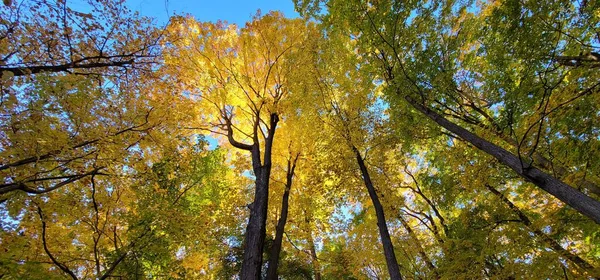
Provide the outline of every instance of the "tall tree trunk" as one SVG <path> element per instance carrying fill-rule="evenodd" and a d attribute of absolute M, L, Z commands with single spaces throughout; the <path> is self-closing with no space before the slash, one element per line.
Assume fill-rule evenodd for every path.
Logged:
<path fill-rule="evenodd" d="M 262 263 L 262 254 L 266 232 L 266 223 L 268 204 L 269 181 L 272 163 L 271 158 L 274 135 L 276 126 L 279 119 L 277 114 L 272 113 L 270 117 L 270 125 L 268 135 L 265 140 L 264 161 L 261 165 L 260 149 L 256 131 L 254 134 L 255 138 L 254 143 L 251 147 L 252 163 L 254 172 L 256 177 L 255 186 L 255 195 L 254 200 L 250 207 L 250 216 L 245 235 L 243 259 L 240 275 L 240 279 L 245 280 L 256 280 L 260 279 Z"/>
<path fill-rule="evenodd" d="M 268 202 L 268 184 L 270 172 L 270 167 L 263 166 L 254 170 L 256 178 L 255 187 L 255 195 L 254 200 L 250 207 L 250 215 L 248 224 L 246 229 L 242 267 L 240 275 L 240 279 L 249 280 L 255 280 L 260 279 L 261 268 L 262 264 L 262 254 L 266 232 L 266 218 Z"/>
<path fill-rule="evenodd" d="M 562 178 L 573 172 L 570 169 L 558 163 L 552 161 L 537 151 L 533 151 L 531 155 L 534 163 L 538 166 L 547 171 L 552 172 L 557 179 L 562 180 Z M 490 122 L 492 126 L 487 125 L 480 121 L 474 120 L 478 126 L 491 132 L 505 142 L 517 149 L 519 148 L 519 142 L 512 138 L 507 136 L 502 130 L 502 128 L 496 123 L 492 117 L 476 106 L 471 104 L 467 106 L 472 108 Z M 579 187 L 586 189 L 590 192 L 600 197 L 600 187 L 595 183 L 584 176 L 583 178 L 579 178 L 574 183 Z"/>
<path fill-rule="evenodd" d="M 519 157 L 492 143 L 447 120 L 447 119 L 408 96 L 404 98 L 416 109 L 449 131 L 500 161 L 503 164 L 514 170 L 518 175 L 534 184 L 593 220 L 600 225 L 600 202 L 584 194 L 578 190 L 572 187 L 531 165 L 525 165 Z"/>
<path fill-rule="evenodd" d="M 277 280 L 278 276 L 277 269 L 278 269 L 279 257 L 281 251 L 282 243 L 285 227 L 287 220 L 288 211 L 289 205 L 289 197 L 290 191 L 292 184 L 297 161 L 299 154 L 297 154 L 293 160 L 290 155 L 287 164 L 287 170 L 285 187 L 284 194 L 282 199 L 281 214 L 276 227 L 276 235 L 271 249 L 267 272 L 267 280 Z"/>
<path fill-rule="evenodd" d="M 599 274 L 600 272 L 585 260 L 574 254 L 569 251 L 561 246 L 560 243 L 555 240 L 540 230 L 534 227 L 530 219 L 515 205 L 505 196 L 499 191 L 490 185 L 485 183 L 486 188 L 495 195 L 510 209 L 518 216 L 520 221 L 539 238 L 549 246 L 556 252 L 561 256 L 565 258 L 573 263 L 578 267 L 585 272 L 589 273 L 588 277 L 589 276 L 594 276 Z"/>
<path fill-rule="evenodd" d="M 361 154 L 355 146 L 351 146 L 355 155 L 366 187 L 367 187 L 369 195 L 374 206 L 377 218 L 377 222 L 383 247 L 390 279 L 395 280 L 401 280 L 402 278 L 396 258 L 386 222 L 383 208 L 378 197 Z"/>

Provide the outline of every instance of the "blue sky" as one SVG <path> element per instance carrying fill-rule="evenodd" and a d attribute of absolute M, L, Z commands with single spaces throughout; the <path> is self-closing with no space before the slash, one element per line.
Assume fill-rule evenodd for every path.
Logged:
<path fill-rule="evenodd" d="M 293 0 L 195 0 L 127 0 L 127 4 L 132 10 L 139 11 L 142 15 L 156 18 L 158 24 L 164 24 L 170 16 L 177 14 L 188 13 L 194 16 L 197 20 L 204 21 L 213 21 L 222 20 L 242 26 L 260 9 L 263 15 L 270 11 L 277 10 L 283 12 L 286 17 L 297 17 L 298 15 L 294 10 Z"/>

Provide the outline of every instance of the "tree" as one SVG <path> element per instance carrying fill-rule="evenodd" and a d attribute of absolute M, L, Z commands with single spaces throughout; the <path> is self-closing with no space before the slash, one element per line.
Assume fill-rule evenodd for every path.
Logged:
<path fill-rule="evenodd" d="M 593 208 L 598 199 L 600 130 L 595 118 L 599 111 L 597 59 L 599 16 L 597 3 L 502 1 L 487 2 L 359 1 L 297 1 L 297 7 L 314 19 L 287 19 L 277 12 L 256 16 L 242 28 L 222 22 L 202 23 L 189 16 L 174 16 L 164 31 L 112 1 L 91 2 L 75 9 L 64 1 L 4 2 L 0 24 L 1 84 L 0 145 L 0 278 L 55 279 L 121 278 L 218 279 L 378 279 L 515 278 L 592 279 L 599 273 L 600 232 L 596 221 L 579 214 Z M 573 195 L 570 208 L 563 202 Z"/>
<path fill-rule="evenodd" d="M 154 164 L 148 172 L 125 178 L 92 176 L 53 192 L 47 197 L 36 197 L 31 200 L 30 211 L 24 211 L 17 215 L 20 224 L 13 229 L 3 226 L 1 238 L 10 241 L 0 256 L 3 266 L 0 273 L 34 279 L 65 276 L 75 279 L 123 277 L 132 278 L 154 275 L 175 275 L 179 277 L 206 275 L 210 272 L 197 269 L 204 262 L 216 262 L 224 251 L 219 239 L 230 238 L 232 229 L 239 223 L 235 204 L 223 206 L 221 200 L 235 201 L 235 188 L 221 180 L 232 175 L 222 163 L 224 155 L 220 150 L 207 151 L 204 141 L 182 143 L 177 151 L 166 152 L 165 158 Z M 218 227 L 206 227 L 202 230 L 189 225 L 216 223 Z M 206 247 L 197 245 L 201 241 L 205 244 L 219 244 Z M 213 214 L 222 212 L 228 214 L 217 217 Z M 84 182 L 90 187 L 80 186 Z"/>
<path fill-rule="evenodd" d="M 484 176 L 496 182 L 510 182 L 509 189 L 520 195 L 525 207 L 534 206 L 527 195 L 535 192 L 535 212 L 546 219 L 555 216 L 545 229 L 566 231 L 557 236 L 594 236 L 598 226 L 576 219 L 570 209 L 562 209 L 562 204 L 531 188 L 530 181 L 539 186 L 544 184 L 530 178 L 519 181 L 506 171 L 506 164 L 522 167 L 516 172 L 534 172 L 531 166 L 537 166 L 540 172 L 556 176 L 575 187 L 560 187 L 568 193 L 578 193 L 574 207 L 584 208 L 598 203 L 593 197 L 595 168 L 586 161 L 596 156 L 594 124 L 580 122 L 586 114 L 596 113 L 596 71 L 585 66 L 567 67 L 555 58 L 579 48 L 590 48 L 596 40 L 593 29 L 579 28 L 583 26 L 597 26 L 597 18 L 591 15 L 590 4 L 578 10 L 569 3 L 552 2 L 540 7 L 528 2 L 484 3 L 480 4 L 443 2 L 423 6 L 421 2 L 369 1 L 344 2 L 340 1 L 297 1 L 297 7 L 322 21 L 326 34 L 333 31 L 346 32 L 347 36 L 357 41 L 357 54 L 367 64 L 379 67 L 379 78 L 389 82 L 384 96 L 390 107 L 392 123 L 404 147 L 419 146 L 436 151 L 436 166 L 458 170 L 451 174 L 459 184 L 446 187 L 440 197 L 453 209 L 448 216 L 432 213 L 431 218 L 420 214 L 414 215 L 423 219 L 422 224 L 427 224 L 433 217 L 432 231 L 443 222 L 452 239 L 453 212 L 461 212 L 472 203 L 447 199 L 459 188 L 473 191 L 472 196 L 460 195 L 483 204 Z M 448 152 L 463 145 L 461 140 L 466 131 L 487 142 L 491 148 L 482 153 L 461 149 L 455 153 Z M 500 160 L 504 165 L 491 165 L 488 152 L 499 147 L 511 154 L 517 165 Z M 585 147 L 586 155 L 565 153 L 562 147 Z M 484 257 L 482 270 L 489 269 L 494 253 Z M 596 246 L 584 241 L 580 245 L 593 251 Z M 509 270 L 500 263 L 492 266 L 501 271 Z M 596 212 L 591 207 L 585 212 L 593 218 Z M 562 170 L 572 170 L 578 175 L 568 176 Z M 476 217 L 481 214 L 474 211 L 463 215 Z M 565 220 L 569 220 L 569 229 L 563 227 Z M 474 146 L 474 141 L 465 141 L 465 145 Z M 433 234 L 440 237 L 443 243 L 444 234 Z M 442 131 L 431 124 L 445 127 Z M 548 44 L 555 39 L 562 43 Z M 570 126 L 577 127 L 572 131 L 567 131 Z M 477 254 L 490 254 L 479 250 Z M 545 206 L 548 212 L 539 211 Z M 554 219 L 564 219 L 556 224 Z M 562 202 L 569 199 L 562 195 Z"/>
<path fill-rule="evenodd" d="M 0 63 L 1 81 L 2 145 L 0 172 L 5 179 L 0 186 L 1 201 L 7 200 L 16 190 L 32 194 L 42 194 L 91 176 L 105 176 L 110 173 L 118 173 L 118 168 L 112 169 L 112 165 L 125 160 L 122 154 L 128 155 L 156 129 L 160 129 L 167 104 L 175 100 L 156 96 L 135 102 L 136 96 L 145 95 L 144 90 L 157 85 L 150 85 L 154 79 L 152 70 L 158 63 L 160 30 L 150 26 L 150 20 L 136 16 L 119 1 L 89 1 L 90 12 L 85 13 L 70 8 L 65 1 L 38 1 L 19 3 L 9 3 L 0 9 L 2 20 L 0 24 Z"/>
<path fill-rule="evenodd" d="M 304 138 L 301 131 L 309 131 L 311 130 L 290 129 L 290 125 L 294 126 L 295 120 L 287 118 L 286 125 L 280 128 L 284 133 L 279 139 L 279 147 L 276 149 L 281 152 L 286 150 L 283 146 L 287 143 L 287 155 L 281 154 L 275 156 L 274 173 L 271 179 L 271 185 L 275 187 L 278 183 L 283 185 L 283 193 L 281 196 L 281 206 L 274 211 L 278 216 L 275 228 L 275 236 L 270 245 L 268 256 L 269 256 L 267 270 L 266 279 L 278 279 L 278 270 L 282 248 L 283 238 L 286 233 L 285 228 L 287 223 L 290 210 L 290 196 L 292 191 L 292 187 L 304 182 L 298 182 L 298 167 L 302 165 L 302 161 L 301 154 L 307 152 L 310 142 L 307 141 L 303 143 L 297 140 Z M 278 188 L 271 188 L 272 194 L 278 194 Z M 274 202 L 278 202 L 275 198 Z"/>
<path fill-rule="evenodd" d="M 472 4 L 441 3 L 421 8 L 417 2 L 404 4 L 388 1 L 372 4 L 359 1 L 352 3 L 327 1 L 330 16 L 323 16 L 326 23 L 349 28 L 348 32 L 355 34 L 361 43 L 363 56 L 381 67 L 381 75 L 389 84 L 388 94 L 391 103 L 404 102 L 454 135 L 467 141 L 512 169 L 524 179 L 534 184 L 600 224 L 600 202 L 536 167 L 532 157 L 545 138 L 553 144 L 552 124 L 561 119 L 557 113 L 579 102 L 585 102 L 586 97 L 596 92 L 597 84 L 593 78 L 595 72 L 576 72 L 552 65 L 553 58 L 574 48 L 586 48 L 594 38 L 588 29 L 581 31 L 578 27 L 594 20 L 589 6 L 583 7 L 577 17 L 566 16 L 574 7 L 568 3 L 553 2 L 541 7 L 533 7 L 533 3 L 510 2 L 500 5 L 485 3 L 478 7 Z M 507 120 L 507 128 L 519 143 L 514 153 L 450 121 L 448 116 L 469 124 L 468 120 L 494 116 L 494 105 L 501 109 L 496 112 Z M 308 11 L 319 5 L 320 1 L 310 2 L 298 2 L 298 7 Z M 511 51 L 508 56 L 505 47 L 499 48 L 490 34 L 497 34 Z M 552 92 L 573 92 L 573 98 L 553 97 Z M 552 22 L 548 17 L 552 12 L 562 15 Z M 517 118 L 515 112 L 527 112 L 529 117 Z M 528 25 L 517 33 L 512 33 L 517 25 Z M 527 61 L 528 67 L 515 67 L 519 61 Z M 476 28 L 486 23 L 489 28 L 482 31 Z M 573 81 L 572 74 L 581 78 L 568 84 L 565 79 Z M 526 17 L 521 14 L 521 8 L 531 12 Z M 509 40 L 507 34 L 517 36 L 519 40 Z M 500 23 L 499 18 L 508 18 L 508 24 Z M 479 104 L 486 104 L 490 109 L 482 110 Z M 478 54 L 483 54 L 483 59 L 473 59 Z M 505 78 L 499 77 L 498 73 L 506 73 Z M 500 64 L 497 59 L 508 59 Z M 563 42 L 555 45 L 547 42 Z M 561 121 L 569 122 L 568 116 Z"/>
<path fill-rule="evenodd" d="M 281 214 L 276 227 L 276 235 L 271 246 L 270 258 L 269 258 L 267 274 L 267 279 L 278 279 L 277 274 L 278 263 L 285 230 L 285 226 L 287 222 L 289 203 L 289 198 L 299 154 L 298 152 L 294 157 L 290 152 L 290 156 L 288 159 L 286 173 L 285 190 L 282 199 L 281 210 Z"/>
<path fill-rule="evenodd" d="M 1 74 L 2 146 L 0 166 L 3 181 L 0 185 L 2 224 L 1 240 L 7 240 L 7 250 L 2 253 L 2 274 L 28 278 L 61 277 L 103 279 L 128 270 L 123 267 L 135 267 L 130 273 L 135 276 L 140 268 L 138 261 L 143 248 L 162 236 L 148 226 L 149 220 L 129 218 L 138 194 L 131 188 L 140 182 L 135 180 L 146 176 L 149 168 L 173 150 L 184 147 L 190 133 L 178 129 L 182 122 L 190 123 L 190 115 L 183 98 L 167 92 L 170 79 L 158 75 L 156 70 L 160 57 L 159 41 L 161 30 L 152 26 L 150 19 L 140 17 L 130 11 L 119 1 L 90 1 L 87 12 L 76 11 L 65 1 L 43 1 L 11 3 L 0 7 L 0 66 Z M 30 247 L 31 251 L 23 252 L 22 247 Z"/>
<path fill-rule="evenodd" d="M 148 71 L 151 64 L 157 63 L 154 59 L 157 55 L 157 44 L 160 37 L 155 28 L 148 28 L 151 19 L 137 17 L 119 1 L 87 1 L 88 10 L 84 12 L 71 8 L 66 1 L 54 1 L 44 0 L 33 2 L 17 2 L 5 4 L 1 11 L 3 20 L 0 31 L 0 38 L 2 42 L 0 71 L 4 78 L 15 77 L 26 77 L 42 73 L 69 73 L 81 75 L 111 75 L 120 76 L 130 74 L 126 72 Z"/>
<path fill-rule="evenodd" d="M 277 13 L 272 13 L 262 17 L 258 16 L 243 29 L 221 23 L 199 23 L 188 17 L 176 19 L 170 27 L 173 34 L 173 51 L 167 58 L 167 62 L 177 72 L 183 89 L 200 98 L 199 109 L 203 111 L 202 120 L 206 124 L 199 128 L 221 136 L 236 149 L 251 152 L 251 170 L 255 179 L 254 201 L 249 205 L 250 215 L 244 241 L 244 258 L 240 275 L 240 279 L 256 279 L 260 277 L 266 228 L 269 188 L 272 166 L 273 143 L 278 124 L 285 117 L 286 113 L 294 113 L 293 108 L 287 107 L 285 100 L 289 95 L 296 94 L 291 89 L 295 82 L 293 73 L 296 65 L 302 65 L 304 60 L 312 53 L 310 40 L 312 33 L 310 25 L 301 20 L 287 20 Z"/>
<path fill-rule="evenodd" d="M 334 143 L 344 143 L 331 148 L 339 151 L 343 159 L 353 161 L 358 167 L 359 173 L 376 213 L 378 229 L 387 265 L 389 275 L 391 279 L 402 279 L 386 220 L 383 206 L 380 200 L 381 193 L 373 183 L 367 164 L 366 154 L 373 148 L 379 145 L 385 145 L 392 140 L 385 136 L 385 114 L 378 101 L 378 89 L 369 73 L 369 65 L 361 63 L 354 58 L 353 49 L 353 43 L 336 38 L 345 36 L 331 32 L 327 34 L 330 41 L 323 48 L 321 62 L 314 67 L 317 68 L 315 75 L 320 93 L 320 107 L 331 116 L 321 116 L 322 121 L 326 124 L 326 128 Z M 355 171 L 356 167 L 345 166 L 349 169 L 341 172 Z M 329 73 L 326 77 L 323 73 Z"/>

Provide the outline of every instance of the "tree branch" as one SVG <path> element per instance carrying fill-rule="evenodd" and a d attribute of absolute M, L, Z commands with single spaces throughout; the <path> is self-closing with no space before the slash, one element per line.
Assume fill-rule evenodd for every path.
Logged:
<path fill-rule="evenodd" d="M 34 194 L 42 194 L 59 188 L 63 186 L 81 179 L 87 176 L 94 175 L 106 175 L 106 174 L 98 172 L 105 167 L 100 167 L 85 173 L 73 175 L 64 176 L 56 177 L 51 177 L 39 179 L 34 179 L 22 182 L 13 183 L 5 184 L 0 185 L 0 194 L 4 194 L 16 190 L 21 190 L 27 193 Z M 27 185 L 27 183 L 43 181 L 52 180 L 56 180 L 58 179 L 67 179 L 51 187 L 41 189 L 33 188 Z"/>
<path fill-rule="evenodd" d="M 47 226 L 45 221 L 43 217 L 42 209 L 39 205 L 35 205 L 37 206 L 37 212 L 41 220 L 42 224 L 42 241 L 44 250 L 49 257 L 55 265 L 65 273 L 69 275 L 72 279 L 76 280 L 78 279 L 76 275 L 65 265 L 57 260 L 52 254 L 48 248 L 47 244 L 46 235 L 46 228 Z"/>
<path fill-rule="evenodd" d="M 37 74 L 44 72 L 69 72 L 70 69 L 87 69 L 122 66 L 134 64 L 134 59 L 128 59 L 130 60 L 120 61 L 101 62 L 78 64 L 78 62 L 74 62 L 66 64 L 56 65 L 31 66 L 13 67 L 0 67 L 0 72 L 8 72 L 12 73 L 14 77 Z"/>

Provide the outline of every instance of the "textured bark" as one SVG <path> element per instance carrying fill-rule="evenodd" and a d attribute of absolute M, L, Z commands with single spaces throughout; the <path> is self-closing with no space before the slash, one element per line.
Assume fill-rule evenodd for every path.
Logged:
<path fill-rule="evenodd" d="M 544 169 L 554 171 L 554 174 L 559 178 L 561 178 L 568 175 L 570 172 L 568 169 L 562 166 L 553 164 L 551 161 L 539 153 L 535 151 L 532 156 L 535 163 Z M 591 193 L 596 194 L 594 195 L 600 196 L 600 187 L 593 182 L 584 178 L 576 180 L 576 185 L 582 188 L 586 189 Z M 517 145 L 514 146 L 517 147 Z"/>
<path fill-rule="evenodd" d="M 573 172 L 568 168 L 552 161 L 537 151 L 533 151 L 531 157 L 534 163 L 545 170 L 553 173 L 559 180 Z M 478 126 L 491 132 L 502 140 L 516 149 L 519 149 L 519 143 L 514 138 L 508 137 L 494 121 L 492 117 L 487 114 L 482 110 L 475 106 L 470 106 L 473 108 L 487 119 L 492 125 L 491 127 L 481 122 L 477 122 Z M 575 183 L 578 187 L 586 189 L 591 193 L 600 196 L 600 186 L 592 181 L 584 177 L 584 178 L 577 179 Z"/>
<path fill-rule="evenodd" d="M 287 220 L 288 211 L 289 205 L 289 196 L 293 180 L 296 164 L 298 157 L 298 153 L 294 159 L 289 158 L 287 164 L 286 180 L 284 194 L 282 199 L 281 214 L 276 227 L 276 235 L 271 248 L 270 257 L 268 264 L 267 275 L 267 280 L 278 280 L 278 275 L 277 271 L 279 262 L 279 256 L 281 251 L 282 243 L 285 227 Z"/>
<path fill-rule="evenodd" d="M 384 211 L 374 187 L 362 156 L 356 147 L 353 146 L 352 149 L 355 155 L 366 187 L 367 187 L 369 195 L 374 206 L 377 218 L 377 222 L 383 247 L 390 279 L 397 280 L 402 279 L 401 275 L 391 240 L 385 218 Z"/>
<path fill-rule="evenodd" d="M 274 113 L 270 115 L 270 125 L 268 135 L 265 140 L 265 148 L 263 156 L 264 162 L 261 164 L 261 155 L 256 130 L 255 135 L 254 144 L 250 146 L 252 158 L 253 169 L 256 177 L 255 186 L 255 195 L 254 200 L 250 207 L 250 215 L 248 224 L 246 230 L 244 242 L 244 249 L 242 266 L 240 274 L 240 279 L 245 280 L 255 280 L 260 279 L 261 268 L 262 264 L 262 253 L 266 232 L 266 224 L 268 200 L 268 189 L 272 163 L 271 160 L 272 148 L 275 130 L 278 120 L 278 115 Z M 232 145 L 245 150 L 248 146 L 235 141 L 230 133 L 229 139 Z M 258 123 L 254 125 L 257 127 Z"/>
<path fill-rule="evenodd" d="M 590 276 L 598 275 L 599 271 L 586 261 L 578 256 L 572 253 L 566 249 L 561 246 L 560 243 L 555 240 L 540 230 L 534 227 L 530 219 L 515 205 L 505 196 L 499 191 L 490 185 L 486 183 L 486 188 L 495 195 L 510 209 L 518 216 L 520 221 L 540 239 L 544 242 L 560 255 L 573 263 L 582 270 Z"/>
<path fill-rule="evenodd" d="M 500 162 L 514 170 L 518 175 L 534 184 L 591 219 L 600 225 L 600 202 L 584 194 L 578 190 L 572 187 L 531 165 L 525 165 L 519 157 L 496 145 L 488 141 L 449 121 L 439 114 L 407 96 L 405 99 L 416 109 L 434 121 L 438 124 L 479 149 L 494 157 Z"/>
<path fill-rule="evenodd" d="M 578 56 L 559 56 L 555 57 L 555 61 L 564 66 L 568 66 L 575 67 L 585 66 L 591 68 L 596 68 L 600 67 L 600 54 L 593 52 L 589 52 L 587 53 L 583 53 Z"/>

